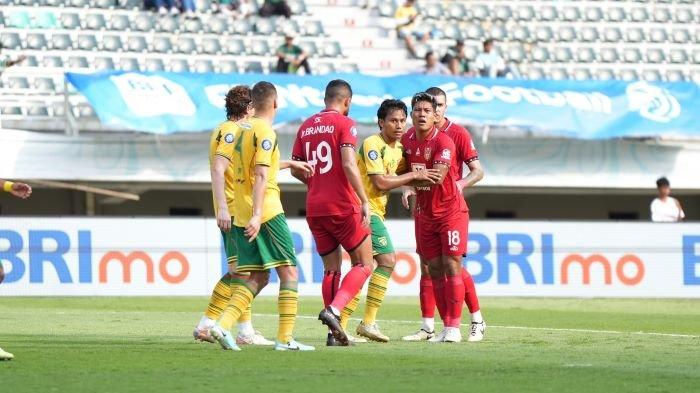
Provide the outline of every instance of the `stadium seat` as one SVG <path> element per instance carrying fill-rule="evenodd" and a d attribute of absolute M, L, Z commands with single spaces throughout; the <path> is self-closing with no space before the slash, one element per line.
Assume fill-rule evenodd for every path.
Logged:
<path fill-rule="evenodd" d="M 564 80 L 569 78 L 568 71 L 567 73 L 566 69 L 560 68 L 554 68 L 550 70 L 549 75 L 551 79 L 556 80 Z"/>
<path fill-rule="evenodd" d="M 531 67 L 527 70 L 526 74 L 528 79 L 535 80 L 544 79 L 545 75 L 542 69 L 538 67 Z"/>
<path fill-rule="evenodd" d="M 136 31 L 147 32 L 154 30 L 154 22 L 153 18 L 150 14 L 146 13 L 141 13 L 135 17 L 133 25 Z"/>
<path fill-rule="evenodd" d="M 107 70 L 114 70 L 115 66 L 113 61 L 111 57 L 97 57 L 94 62 L 94 68 L 100 71 Z"/>
<path fill-rule="evenodd" d="M 304 35 L 309 36 L 324 36 L 324 31 L 322 23 L 319 21 L 307 21 L 304 25 L 302 30 Z"/>
<path fill-rule="evenodd" d="M 250 53 L 254 55 L 261 56 L 265 56 L 270 54 L 271 52 L 270 46 L 269 46 L 267 41 L 262 39 L 256 39 L 251 42 L 250 49 Z M 305 49 L 305 42 L 301 42 L 297 45 Z M 315 54 L 316 52 L 312 53 Z M 309 53 L 311 52 L 306 52 Z"/>
<path fill-rule="evenodd" d="M 204 31 L 211 34 L 222 35 L 228 32 L 229 27 L 226 19 L 218 16 L 212 16 L 204 25 Z"/>
<path fill-rule="evenodd" d="M 360 71 L 358 65 L 354 63 L 344 63 L 346 64 L 341 64 L 336 67 L 336 71 L 339 73 L 357 73 Z"/>
<path fill-rule="evenodd" d="M 658 43 L 666 42 L 668 39 L 666 32 L 666 30 L 662 28 L 653 28 L 649 30 L 648 37 L 649 42 Z"/>
<path fill-rule="evenodd" d="M 121 58 L 119 61 L 118 65 L 118 69 L 122 70 L 123 71 L 139 71 L 140 69 L 137 59 L 133 58 Z"/>
<path fill-rule="evenodd" d="M 623 56 L 623 60 L 628 63 L 638 63 L 642 62 L 642 55 L 639 49 L 633 47 L 629 47 L 625 49 L 624 48 Z"/>
<path fill-rule="evenodd" d="M 180 36 L 177 40 L 175 44 L 175 51 L 179 53 L 186 54 L 197 54 L 197 46 L 193 38 L 189 37 L 184 37 Z"/>
<path fill-rule="evenodd" d="M 613 22 L 621 22 L 625 20 L 626 18 L 626 14 L 624 9 L 620 7 L 612 7 L 607 9 L 606 18 L 608 21 Z"/>
<path fill-rule="evenodd" d="M 477 4 L 469 7 L 470 15 L 472 20 L 484 21 L 490 19 L 490 12 L 489 8 L 485 5 L 481 4 Z M 462 15 L 460 18 L 458 11 L 456 14 L 453 10 L 460 8 L 464 11 L 464 6 L 457 2 L 454 6 L 458 5 L 462 7 L 450 7 L 450 13 L 453 18 L 461 21 L 464 17 Z"/>
<path fill-rule="evenodd" d="M 184 31 L 190 33 L 200 33 L 203 31 L 203 27 L 202 22 L 198 19 L 187 19 L 184 23 Z"/>
<path fill-rule="evenodd" d="M 178 26 L 179 24 L 177 20 L 172 17 L 168 16 L 158 18 L 157 26 L 157 31 L 159 32 L 174 33 L 178 31 Z"/>
<path fill-rule="evenodd" d="M 63 28 L 71 30 L 75 29 L 79 29 L 81 27 L 80 18 L 78 14 L 72 13 L 63 13 L 60 17 L 60 23 Z"/>
<path fill-rule="evenodd" d="M 665 75 L 665 79 L 670 82 L 677 82 L 684 81 L 685 77 L 682 71 L 678 70 L 667 70 Z"/>
<path fill-rule="evenodd" d="M 442 35 L 447 39 L 457 40 L 462 38 L 462 34 L 461 29 L 456 23 L 445 23 L 440 30 Z"/>
<path fill-rule="evenodd" d="M 626 30 L 625 34 L 626 38 L 625 36 L 627 42 L 635 43 L 642 42 L 644 39 L 644 34 L 642 29 L 641 28 L 633 27 L 635 28 L 630 28 Z"/>
<path fill-rule="evenodd" d="M 135 10 L 139 9 L 143 6 L 144 2 L 143 0 L 120 0 L 120 2 L 121 8 L 129 10 Z M 201 8 L 199 9 L 203 9 L 205 8 Z"/>
<path fill-rule="evenodd" d="M 427 18 L 434 19 L 442 19 L 443 15 L 444 15 L 445 11 L 440 3 L 429 3 L 424 5 L 422 10 L 421 15 L 425 15 Z"/>
<path fill-rule="evenodd" d="M 214 66 L 211 60 L 203 59 L 198 59 L 200 60 L 196 60 L 194 64 L 193 71 L 197 73 L 213 73 L 214 71 Z"/>
<path fill-rule="evenodd" d="M 660 49 L 656 48 L 651 48 L 646 51 L 646 58 L 647 62 L 652 63 L 660 63 L 664 62 L 665 58 L 664 52 Z"/>
<path fill-rule="evenodd" d="M 172 45 L 169 37 L 165 36 L 158 36 L 153 39 L 152 48 L 154 52 L 161 53 L 170 53 L 172 50 Z"/>
<path fill-rule="evenodd" d="M 513 16 L 513 13 L 509 5 L 497 5 L 493 10 L 493 18 L 500 21 L 506 21 L 510 20 Z"/>
<path fill-rule="evenodd" d="M 109 26 L 110 30 L 119 31 L 126 31 L 131 30 L 131 23 L 127 15 L 121 14 L 113 14 L 110 19 Z"/>
<path fill-rule="evenodd" d="M 47 107 L 40 105 L 32 105 L 27 108 L 27 116 L 40 116 L 44 117 L 48 116 L 48 111 Z"/>
<path fill-rule="evenodd" d="M 98 46 L 97 41 L 94 35 L 90 34 L 83 34 L 78 36 L 77 41 L 77 49 L 89 51 L 92 50 L 96 50 Z"/>
<path fill-rule="evenodd" d="M 44 56 L 41 63 L 44 67 L 49 68 L 60 68 L 64 65 L 62 60 L 61 57 L 57 56 L 53 56 L 49 55 L 51 56 Z"/>
<path fill-rule="evenodd" d="M 674 18 L 676 22 L 683 24 L 691 23 L 693 20 L 693 15 L 691 11 L 689 9 L 685 8 L 677 8 L 675 14 L 675 18 Z"/>
<path fill-rule="evenodd" d="M 595 75 L 596 79 L 601 80 L 611 80 L 615 79 L 615 76 L 612 70 L 608 69 L 601 68 L 596 71 Z"/>
<path fill-rule="evenodd" d="M 87 59 L 85 57 L 81 56 L 71 56 L 68 60 L 68 66 L 73 69 L 85 69 L 89 68 L 89 64 Z"/>
<path fill-rule="evenodd" d="M 342 57 L 342 51 L 341 47 L 339 43 L 335 41 L 331 41 L 333 42 L 327 42 L 323 45 L 322 50 L 322 54 L 324 57 L 328 57 L 333 58 Z"/>
<path fill-rule="evenodd" d="M 162 59 L 156 58 L 149 58 L 145 60 L 145 68 L 144 66 L 145 71 L 152 72 L 164 71 L 165 67 L 163 62 Z"/>
<path fill-rule="evenodd" d="M 619 78 L 624 81 L 633 81 L 639 79 L 637 72 L 633 69 L 625 69 L 620 71 Z"/>
<path fill-rule="evenodd" d="M 72 42 L 69 35 L 65 34 L 54 34 L 51 38 L 51 48 L 59 50 L 69 50 L 72 46 Z"/>
<path fill-rule="evenodd" d="M 622 32 L 619 28 L 615 27 L 609 27 L 604 29 L 603 36 L 603 41 L 608 42 L 617 43 L 623 40 Z"/>
<path fill-rule="evenodd" d="M 275 34 L 282 35 L 290 33 L 296 35 L 300 33 L 300 28 L 296 20 L 292 19 L 279 19 L 275 25 Z"/>
<path fill-rule="evenodd" d="M 49 29 L 56 28 L 58 25 L 56 18 L 53 12 L 45 11 L 43 12 L 39 12 L 35 14 L 34 23 L 34 27 L 45 29 Z"/>
<path fill-rule="evenodd" d="M 221 61 L 217 62 L 218 70 L 218 72 L 223 73 L 239 73 L 239 70 L 238 65 L 235 61 L 223 60 L 225 61 Z"/>
<path fill-rule="evenodd" d="M 92 6 L 96 8 L 109 9 L 115 6 L 115 1 L 113 0 L 92 0 Z"/>
<path fill-rule="evenodd" d="M 576 32 L 572 26 L 567 25 L 564 25 L 560 26 L 557 32 L 558 41 L 565 42 L 572 42 L 576 40 Z"/>
<path fill-rule="evenodd" d="M 446 11 L 447 17 L 451 19 L 460 21 L 466 19 L 467 12 L 463 4 L 454 2 L 449 5 Z M 488 9 L 485 10 L 488 12 Z"/>
<path fill-rule="evenodd" d="M 308 56 L 312 56 L 312 57 L 318 54 L 318 49 L 314 41 L 302 41 L 297 44 L 304 50 L 304 51 Z"/>
<path fill-rule="evenodd" d="M 679 64 L 683 64 L 688 63 L 689 59 L 685 51 L 681 49 L 671 49 L 669 53 L 669 61 L 670 63 Z"/>
<path fill-rule="evenodd" d="M 535 11 L 533 7 L 529 5 L 521 5 L 516 9 L 515 16 L 516 21 L 533 21 L 536 17 Z"/>
<path fill-rule="evenodd" d="M 557 19 L 558 17 L 558 13 L 556 8 L 552 6 L 542 6 L 539 10 L 539 20 L 542 21 L 553 21 Z"/>
<path fill-rule="evenodd" d="M 21 108 L 12 106 L 2 106 L 1 108 L 0 106 L 0 110 L 3 115 L 13 115 L 17 116 L 22 115 L 22 113 Z"/>
<path fill-rule="evenodd" d="M 688 30 L 686 29 L 675 29 L 672 33 L 672 41 L 676 43 L 683 43 L 681 44 L 689 43 L 691 40 L 691 36 Z"/>
<path fill-rule="evenodd" d="M 652 69 L 647 69 L 642 72 L 642 76 L 640 77 L 644 80 L 649 81 L 658 81 L 662 80 L 662 77 L 658 70 Z"/>
<path fill-rule="evenodd" d="M 254 30 L 254 26 L 250 21 L 246 20 L 240 20 L 233 24 L 233 30 L 235 34 L 240 35 L 247 35 L 251 34 Z"/>
<path fill-rule="evenodd" d="M 27 89 L 30 87 L 29 84 L 28 79 L 24 77 L 8 77 L 7 80 L 7 85 L 9 88 L 16 89 Z"/>
<path fill-rule="evenodd" d="M 593 42 L 597 41 L 599 37 L 596 28 L 588 26 L 581 28 L 580 35 L 580 40 L 583 42 Z"/>
<path fill-rule="evenodd" d="M 636 22 L 646 22 L 649 18 L 648 14 L 645 8 L 639 7 L 635 7 L 630 10 L 629 15 L 630 20 Z"/>
<path fill-rule="evenodd" d="M 253 61 L 249 62 L 246 62 L 245 66 L 244 67 L 244 72 L 247 73 L 263 73 L 264 71 L 262 63 L 258 61 Z"/>
<path fill-rule="evenodd" d="M 0 42 L 3 48 L 8 49 L 20 49 L 22 41 L 17 33 L 12 32 L 10 33 L 2 33 L 0 36 Z"/>
<path fill-rule="evenodd" d="M 694 50 L 692 56 L 692 60 L 693 64 L 700 64 L 700 50 Z"/>
<path fill-rule="evenodd" d="M 584 17 L 586 21 L 593 22 L 599 22 L 603 20 L 604 18 L 604 14 L 600 7 L 589 7 L 585 9 L 584 13 Z"/>
<path fill-rule="evenodd" d="M 690 80 L 698 84 L 700 84 L 700 70 L 694 70 L 696 71 L 691 71 L 689 79 Z"/>
<path fill-rule="evenodd" d="M 322 62 L 323 63 L 318 63 L 314 65 L 313 70 L 315 74 L 319 74 L 323 75 L 326 74 L 335 73 L 335 68 L 333 64 L 332 63 L 328 63 Z"/>
<path fill-rule="evenodd" d="M 573 22 L 577 22 L 581 20 L 581 15 L 578 8 L 572 6 L 568 6 L 563 8 L 561 15 L 560 15 L 562 20 L 567 21 Z"/>
<path fill-rule="evenodd" d="M 65 0 L 44 0 L 46 6 L 53 7 L 63 7 L 65 3 Z"/>
<path fill-rule="evenodd" d="M 469 24 L 465 30 L 465 37 L 470 40 L 473 40 L 480 41 L 484 39 L 484 32 L 481 26 L 476 24 Z"/>
<path fill-rule="evenodd" d="M 247 53 L 244 42 L 240 39 L 234 38 L 230 38 L 228 39 L 224 39 L 224 43 L 223 48 L 224 53 L 232 55 L 244 55 Z"/>
<path fill-rule="evenodd" d="M 513 27 L 513 28 L 510 32 L 511 41 L 512 40 L 523 42 L 527 42 L 531 39 L 530 32 L 527 26 L 521 25 L 517 25 Z"/>
<path fill-rule="evenodd" d="M 276 20 L 272 18 L 259 18 L 255 23 L 255 32 L 259 35 L 269 36 L 275 34 L 276 24 Z"/>
<path fill-rule="evenodd" d="M 577 49 L 577 53 L 576 55 L 578 62 L 583 63 L 591 63 L 595 61 L 596 59 L 596 55 L 593 49 L 589 47 L 580 47 Z"/>
<path fill-rule="evenodd" d="M 526 54 L 524 48 L 520 45 L 514 45 L 509 48 L 505 53 L 506 58 L 511 62 L 520 63 L 526 59 Z M 472 58 L 474 57 L 469 57 Z"/>
<path fill-rule="evenodd" d="M 302 15 L 306 13 L 306 6 L 303 0 L 288 0 L 288 4 L 291 10 L 294 15 Z"/>
<path fill-rule="evenodd" d="M 182 73 L 189 72 L 189 66 L 186 59 L 172 59 L 169 63 L 169 71 L 174 72 Z"/>
<path fill-rule="evenodd" d="M 94 109 L 88 104 L 79 104 L 77 108 L 77 113 L 75 113 L 78 117 L 85 118 L 91 118 L 96 116 Z"/>
<path fill-rule="evenodd" d="M 541 25 L 536 28 L 535 35 L 536 40 L 539 41 L 547 43 L 552 41 L 554 36 L 552 30 L 549 26 L 543 26 Z"/>
<path fill-rule="evenodd" d="M 608 47 L 606 48 L 602 48 L 600 51 L 600 59 L 602 62 L 609 63 L 614 63 L 618 61 L 619 57 L 617 51 L 613 48 Z"/>
<path fill-rule="evenodd" d="M 218 39 L 214 38 L 204 38 L 201 43 L 201 52 L 207 54 L 215 55 L 221 53 L 222 50 Z"/>
<path fill-rule="evenodd" d="M 68 6 L 78 8 L 87 8 L 89 5 L 89 0 L 69 0 L 65 2 Z"/>
<path fill-rule="evenodd" d="M 118 52 L 123 50 L 123 45 L 120 36 L 116 35 L 104 35 L 101 40 L 101 49 L 110 52 Z"/>
<path fill-rule="evenodd" d="M 532 49 L 531 53 L 531 57 L 533 61 L 541 63 L 550 61 L 549 60 L 549 53 L 547 49 L 543 47 L 536 47 Z"/>
<path fill-rule="evenodd" d="M 26 46 L 28 49 L 41 50 L 46 49 L 47 43 L 44 34 L 40 33 L 29 33 L 26 38 Z"/>
<path fill-rule="evenodd" d="M 573 57 L 571 51 L 568 47 L 559 47 L 555 49 L 553 57 L 555 61 L 565 63 L 572 61 Z"/>
<path fill-rule="evenodd" d="M 502 41 L 506 39 L 508 35 L 508 33 L 504 25 L 499 24 L 495 24 L 491 27 L 490 31 L 489 38 L 491 38 L 498 41 Z"/>
<path fill-rule="evenodd" d="M 377 11 L 378 10 L 379 15 L 382 17 L 393 17 L 395 13 L 396 7 L 396 6 L 393 2 L 383 1 L 378 5 Z"/>
<path fill-rule="evenodd" d="M 84 17 L 84 24 L 86 29 L 93 30 L 106 30 L 106 23 L 103 14 L 99 13 L 91 13 Z"/>
<path fill-rule="evenodd" d="M 53 103 L 51 107 L 52 111 L 52 115 L 55 117 L 61 117 L 65 116 L 65 104 L 63 103 Z"/>
<path fill-rule="evenodd" d="M 131 35 L 127 40 L 127 49 L 132 52 L 146 52 L 148 49 L 148 45 L 145 37 L 138 35 Z"/>
<path fill-rule="evenodd" d="M 22 64 L 23 66 L 28 67 L 38 67 L 38 63 L 37 58 L 33 55 L 28 55 L 25 60 Z"/>
<path fill-rule="evenodd" d="M 672 16 L 668 8 L 664 8 L 658 7 L 660 8 L 655 8 L 653 11 L 653 20 L 658 23 L 666 23 L 672 20 Z"/>
<path fill-rule="evenodd" d="M 31 22 L 31 18 L 28 12 L 24 11 L 15 11 L 10 14 L 8 20 L 5 22 L 8 23 L 10 27 L 17 28 L 31 28 L 32 23 Z"/>

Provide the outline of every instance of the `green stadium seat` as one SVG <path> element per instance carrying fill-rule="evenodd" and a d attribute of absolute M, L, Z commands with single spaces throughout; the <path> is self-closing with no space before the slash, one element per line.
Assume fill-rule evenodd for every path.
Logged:
<path fill-rule="evenodd" d="M 55 28 L 59 25 L 53 12 L 38 12 L 35 16 L 34 26 L 38 28 L 49 29 Z"/>
<path fill-rule="evenodd" d="M 24 11 L 15 11 L 11 13 L 7 22 L 10 27 L 19 28 L 30 28 L 32 25 L 30 16 L 28 12 Z"/>

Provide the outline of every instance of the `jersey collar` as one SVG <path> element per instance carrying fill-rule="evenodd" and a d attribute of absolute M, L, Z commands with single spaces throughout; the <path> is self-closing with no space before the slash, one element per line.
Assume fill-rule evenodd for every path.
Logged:
<path fill-rule="evenodd" d="M 445 123 L 442 128 L 439 129 L 439 131 L 443 132 L 450 128 L 452 126 L 453 122 L 447 118 L 445 116 Z"/>
<path fill-rule="evenodd" d="M 320 113 L 324 114 L 325 113 L 335 113 L 339 114 L 341 113 L 336 110 L 330 109 L 325 108 L 327 109 L 320 110 L 322 111 Z"/>
<path fill-rule="evenodd" d="M 437 136 L 439 130 L 434 126 L 432 131 L 425 140 L 428 141 L 432 140 L 433 139 Z M 417 131 L 414 127 L 413 132 L 413 134 L 409 137 L 410 139 L 417 140 Z"/>

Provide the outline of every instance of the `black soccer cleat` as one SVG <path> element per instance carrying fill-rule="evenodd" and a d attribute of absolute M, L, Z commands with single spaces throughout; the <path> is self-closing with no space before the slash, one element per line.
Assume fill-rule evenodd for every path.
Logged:
<path fill-rule="evenodd" d="M 326 344 L 326 346 L 332 347 L 333 346 L 339 346 L 339 344 L 335 339 L 331 332 L 328 332 Z"/>
<path fill-rule="evenodd" d="M 343 330 L 340 324 L 340 318 L 334 314 L 329 306 L 322 310 L 319 314 L 318 319 L 325 325 L 329 328 L 330 332 L 336 341 L 336 346 L 349 346 L 350 344 L 349 340 L 347 336 Z"/>

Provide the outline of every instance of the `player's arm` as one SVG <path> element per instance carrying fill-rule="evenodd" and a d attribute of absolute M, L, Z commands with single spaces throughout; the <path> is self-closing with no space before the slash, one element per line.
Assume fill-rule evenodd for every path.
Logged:
<path fill-rule="evenodd" d="M 342 167 L 345 174 L 353 189 L 359 198 L 362 204 L 363 225 L 368 226 L 370 217 L 368 198 L 363 187 L 359 170 L 357 166 L 357 159 L 355 151 L 352 146 L 342 146 L 341 149 Z"/>
<path fill-rule="evenodd" d="M 212 190 L 217 208 L 217 216 L 216 214 L 217 225 L 222 231 L 227 232 L 231 229 L 231 217 L 226 199 L 225 190 L 225 172 L 230 164 L 230 160 L 219 154 L 215 155 L 210 169 L 212 185 Z"/>
<path fill-rule="evenodd" d="M 263 210 L 265 191 L 267 186 L 268 170 L 268 166 L 264 165 L 256 165 L 253 172 L 253 193 L 252 216 L 245 228 L 245 235 L 249 237 L 249 242 L 252 242 L 257 236 L 259 232 L 261 224 Z"/>
<path fill-rule="evenodd" d="M 29 198 L 32 192 L 32 188 L 28 185 L 24 183 L 18 182 L 12 182 L 0 179 L 0 183 L 4 192 L 7 192 L 21 199 L 25 199 Z"/>
<path fill-rule="evenodd" d="M 281 160 L 279 167 L 281 169 L 290 169 L 290 171 L 300 173 L 301 175 L 310 176 L 313 172 L 313 167 L 305 161 L 289 160 Z"/>
<path fill-rule="evenodd" d="M 473 186 L 484 178 L 484 171 L 481 165 L 479 159 L 471 161 L 466 165 L 469 169 L 469 173 L 463 178 L 456 182 L 460 192 L 465 188 L 468 188 Z"/>
<path fill-rule="evenodd" d="M 292 161 L 297 162 L 306 162 L 306 158 L 303 150 L 301 146 L 301 141 L 298 133 L 293 146 L 292 151 Z M 303 183 L 308 185 L 308 177 L 313 175 L 314 168 L 312 166 L 309 175 L 305 173 L 294 168 L 289 169 L 292 176 Z"/>
<path fill-rule="evenodd" d="M 469 170 L 465 177 L 456 182 L 458 188 L 460 192 L 465 188 L 471 187 L 483 179 L 484 175 L 484 171 L 479 160 L 479 156 L 470 134 L 467 130 L 462 130 L 465 132 L 458 133 L 453 140 L 456 151 L 462 152 L 461 156 L 464 157 L 464 164 L 466 164 Z"/>
<path fill-rule="evenodd" d="M 678 217 L 678 221 L 683 221 L 685 218 L 685 214 L 679 201 L 677 201 L 679 200 L 674 198 L 674 200 L 677 206 L 679 212 Z"/>
<path fill-rule="evenodd" d="M 377 174 L 369 175 L 373 185 L 380 190 L 387 191 L 410 184 L 413 185 L 434 184 L 440 173 L 434 169 L 429 169 L 405 173 L 397 176 L 393 176 L 382 174 Z"/>

